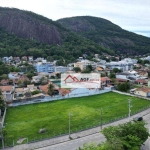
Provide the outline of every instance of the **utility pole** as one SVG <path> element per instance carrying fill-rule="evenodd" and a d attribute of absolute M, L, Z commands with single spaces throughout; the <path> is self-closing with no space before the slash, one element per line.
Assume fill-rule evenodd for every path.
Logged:
<path fill-rule="evenodd" d="M 69 139 L 70 137 L 70 117 L 71 115 L 69 111 L 69 127 L 68 125 L 69 129 Z"/>
<path fill-rule="evenodd" d="M 100 108 L 100 128 L 102 131 L 102 108 Z"/>
<path fill-rule="evenodd" d="M 129 116 L 129 120 L 130 122 L 131 110 L 131 106 L 132 108 L 131 104 L 131 100 L 129 98 L 128 103 L 129 111 L 128 118 Z"/>

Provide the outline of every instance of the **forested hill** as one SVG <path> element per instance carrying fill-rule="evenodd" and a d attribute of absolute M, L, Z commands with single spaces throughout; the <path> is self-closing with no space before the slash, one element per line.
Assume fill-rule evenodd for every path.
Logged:
<path fill-rule="evenodd" d="M 107 20 L 100 18 L 88 16 L 81 16 L 77 17 L 66 18 L 58 20 L 58 22 L 62 24 L 64 27 L 68 28 L 74 32 L 75 32 L 105 47 L 121 53 L 127 53 L 130 55 L 139 54 L 150 53 L 150 38 L 149 38 L 124 30 L 120 27 Z"/>
<path fill-rule="evenodd" d="M 104 19 L 93 17 L 87 17 L 89 16 L 81 17 L 77 17 L 62 19 L 57 21 L 53 21 L 47 18 L 29 11 L 25 11 L 13 8 L 6 8 L 0 7 L 0 57 L 7 56 L 25 56 L 43 57 L 49 60 L 49 61 L 58 60 L 60 65 L 66 64 L 75 61 L 76 59 L 84 54 L 87 54 L 87 59 L 93 58 L 94 54 L 100 54 L 103 52 L 113 55 L 115 55 L 118 51 L 122 53 L 135 54 L 141 54 L 150 52 L 150 39 L 142 36 L 137 35 L 127 31 L 123 30 L 118 26 Z"/>
<path fill-rule="evenodd" d="M 5 56 L 19 56 L 28 55 L 26 56 L 32 55 L 35 57 L 42 57 L 46 58 L 51 61 L 54 59 L 56 59 L 67 63 L 73 61 L 80 56 L 85 53 L 90 57 L 95 53 L 101 54 L 101 52 L 104 52 L 112 54 L 114 53 L 112 50 L 104 48 L 96 43 L 81 36 L 75 33 L 64 27 L 59 23 L 47 18 L 29 11 L 25 11 L 13 8 L 4 8 L 0 7 L 0 57 Z"/>

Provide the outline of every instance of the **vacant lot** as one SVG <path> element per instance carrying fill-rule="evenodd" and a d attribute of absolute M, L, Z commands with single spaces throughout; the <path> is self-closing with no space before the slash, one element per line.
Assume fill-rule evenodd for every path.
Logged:
<path fill-rule="evenodd" d="M 64 133 L 68 133 L 68 113 L 71 112 L 71 131 L 75 131 L 79 130 L 98 125 L 100 124 L 100 108 L 102 108 L 102 122 L 105 123 L 113 119 L 128 115 L 128 99 L 132 99 L 132 105 L 131 112 L 133 113 L 138 111 L 146 107 L 150 106 L 150 101 L 138 98 L 127 96 L 111 92 L 99 95 L 85 97 L 77 98 L 73 98 L 65 100 L 56 101 L 44 103 L 35 104 L 16 107 L 12 108 L 8 108 L 5 123 L 5 129 L 6 131 L 5 138 L 8 141 L 16 140 L 20 138 L 28 137 L 29 141 L 35 138 L 37 139 L 41 137 L 41 135 L 47 137 L 52 137 L 52 136 Z M 40 134 L 38 132 L 40 128 L 44 128 L 47 130 L 46 133 Z"/>

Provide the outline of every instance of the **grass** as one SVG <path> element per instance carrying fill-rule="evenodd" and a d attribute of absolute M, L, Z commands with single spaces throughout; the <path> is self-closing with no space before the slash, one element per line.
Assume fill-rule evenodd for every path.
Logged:
<path fill-rule="evenodd" d="M 52 137 L 59 134 L 68 133 L 68 113 L 71 112 L 71 130 L 72 132 L 94 126 L 98 126 L 100 123 L 100 108 L 102 108 L 102 112 L 103 124 L 113 119 L 128 115 L 128 99 L 132 99 L 132 109 L 131 107 L 132 112 L 136 112 L 150 105 L 150 101 L 139 98 L 123 95 L 116 93 L 110 92 L 110 93 L 78 98 L 73 98 L 69 99 L 50 102 L 35 104 L 20 106 L 12 108 L 8 108 L 4 126 L 5 126 L 6 133 L 5 138 L 9 144 L 14 140 L 18 140 L 20 138 L 28 137 L 29 141 L 35 138 L 38 139 L 42 137 Z M 37 132 L 42 128 L 46 128 L 48 132 L 41 134 Z"/>

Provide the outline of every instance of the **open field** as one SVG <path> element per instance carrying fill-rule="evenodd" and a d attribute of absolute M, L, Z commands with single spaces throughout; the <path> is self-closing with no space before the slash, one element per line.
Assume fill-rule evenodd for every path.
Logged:
<path fill-rule="evenodd" d="M 90 127 L 94 126 L 98 126 L 100 123 L 100 108 L 102 108 L 102 122 L 105 123 L 116 118 L 119 118 L 123 116 L 128 115 L 128 99 L 132 99 L 132 105 L 131 112 L 134 113 L 149 106 L 150 106 L 150 101 L 134 97 L 123 95 L 116 93 L 111 92 L 108 93 L 97 95 L 87 97 L 75 98 L 44 103 L 35 104 L 20 106 L 12 108 L 8 108 L 5 123 L 5 128 L 6 132 L 5 139 L 11 142 L 20 138 L 28 137 L 29 141 L 35 138 L 38 139 L 42 136 L 43 137 L 51 137 L 59 134 L 68 133 L 68 113 L 71 112 L 71 130 L 72 132 Z M 40 134 L 37 132 L 42 128 L 46 128 L 47 132 Z"/>

